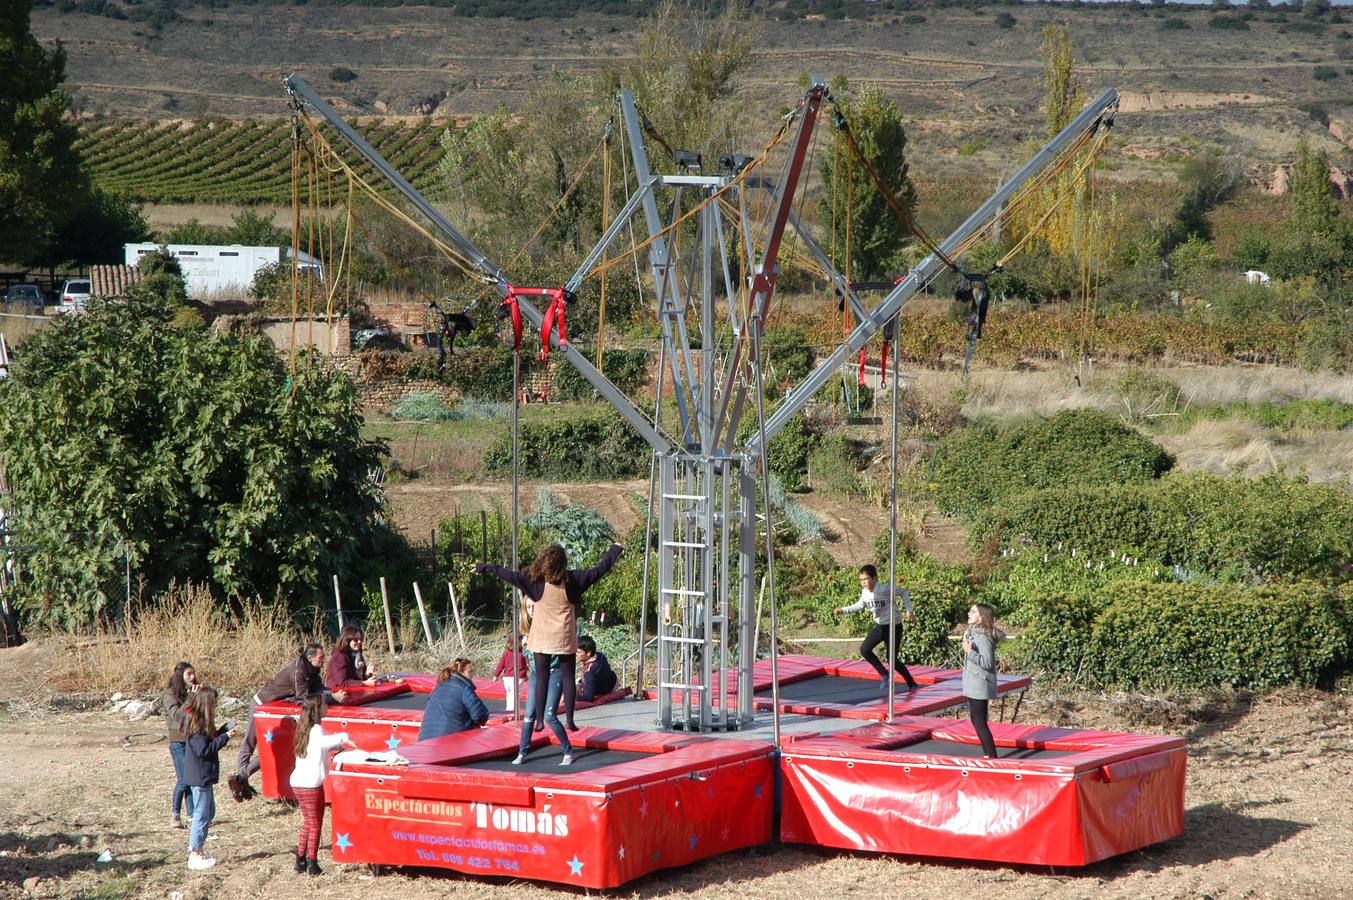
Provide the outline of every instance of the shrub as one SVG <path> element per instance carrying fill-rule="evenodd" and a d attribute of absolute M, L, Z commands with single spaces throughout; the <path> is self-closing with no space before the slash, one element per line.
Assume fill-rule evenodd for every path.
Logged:
<path fill-rule="evenodd" d="M 1353 498 L 1338 489 L 1274 475 L 1252 480 L 1197 473 L 1176 473 L 1155 483 L 1100 486 L 1075 485 L 1030 491 L 1005 499 L 977 518 L 971 530 L 974 543 L 995 538 L 1006 546 L 1019 542 L 1042 548 L 1063 547 L 1101 558 L 1111 553 L 1126 553 L 1229 579 L 1320 577 L 1347 580 L 1347 561 L 1353 557 Z"/>
<path fill-rule="evenodd" d="M 1185 19 L 1177 16 L 1173 16 L 1162 21 L 1160 25 L 1160 30 L 1166 31 L 1177 30 L 1188 30 L 1190 27 Z"/>
<path fill-rule="evenodd" d="M 598 480 L 629 478 L 647 471 L 649 457 L 648 446 L 625 421 L 612 412 L 580 410 L 568 419 L 550 422 L 522 423 L 520 427 L 519 470 L 523 477 Z M 489 474 L 504 475 L 511 472 L 512 460 L 511 434 L 504 434 L 485 452 L 484 465 Z"/>
<path fill-rule="evenodd" d="M 848 438 L 838 432 L 828 435 L 810 452 L 808 460 L 808 473 L 814 489 L 831 496 L 843 499 L 861 498 L 864 493 L 858 474 L 860 459 L 859 451 Z"/>
<path fill-rule="evenodd" d="M 346 67 L 339 66 L 331 69 L 328 74 L 330 80 L 337 83 L 346 83 L 355 80 L 358 76 L 356 72 Z"/>
<path fill-rule="evenodd" d="M 431 392 L 409 392 L 404 394 L 392 409 L 392 415 L 397 419 L 416 421 L 449 421 L 458 418 L 456 411 L 446 406 L 438 394 Z"/>
<path fill-rule="evenodd" d="M 1287 684 L 1312 685 L 1339 669 L 1350 657 L 1348 606 L 1329 588 L 1312 583 L 1253 587 L 1185 584 L 1116 584 L 1088 594 L 1060 594 L 1041 604 L 1021 644 L 1020 661 L 1056 675 L 1082 680 L 1094 685 L 1150 690 L 1191 689 L 1224 684 L 1261 689 Z"/>
<path fill-rule="evenodd" d="M 1014 27 L 1017 21 L 1014 16 L 1006 12 L 1002 12 L 997 14 L 994 21 L 997 26 L 1002 29 L 1009 29 Z"/>
<path fill-rule="evenodd" d="M 643 349 L 609 349 L 604 353 L 603 374 L 624 393 L 632 398 L 648 386 L 652 353 Z M 598 393 L 573 365 L 560 358 L 553 371 L 553 398 L 568 401 L 591 401 L 599 398 Z M 582 355 L 594 365 L 596 361 L 594 350 L 581 350 Z"/>
<path fill-rule="evenodd" d="M 616 534 L 608 521 L 597 511 L 578 503 L 560 507 L 550 487 L 543 486 L 538 489 L 536 511 L 526 517 L 526 523 L 542 536 L 542 541 L 558 542 L 568 554 L 571 566 L 578 567 L 582 559 L 607 549 Z"/>
<path fill-rule="evenodd" d="M 1068 552 L 1047 554 L 1040 551 L 1026 551 L 990 576 L 982 591 L 982 600 L 993 607 L 998 617 L 1013 625 L 1028 624 L 1034 617 L 1034 611 L 1047 596 L 1068 593 L 1085 594 L 1111 583 L 1128 582 L 1155 582 L 1174 581 L 1173 573 L 1154 560 L 1090 559 L 1081 554 L 1072 559 Z"/>
<path fill-rule="evenodd" d="M 1331 67 L 1321 66 L 1316 66 L 1312 72 L 1312 77 L 1316 80 L 1324 81 L 1333 79 L 1339 76 L 1338 70 Z"/>
<path fill-rule="evenodd" d="M 1000 499 L 1028 489 L 1069 483 L 1106 485 L 1154 480 L 1174 464 L 1170 456 L 1156 444 L 1103 413 L 1093 410 L 1076 410 L 1002 430 L 991 426 L 974 427 L 955 432 L 942 439 L 932 460 L 932 480 L 938 484 L 936 499 L 941 511 L 970 520 Z"/>
<path fill-rule="evenodd" d="M 1249 23 L 1242 18 L 1230 16 L 1217 15 L 1212 17 L 1208 23 L 1209 27 L 1217 29 L 1236 30 L 1250 30 Z"/>

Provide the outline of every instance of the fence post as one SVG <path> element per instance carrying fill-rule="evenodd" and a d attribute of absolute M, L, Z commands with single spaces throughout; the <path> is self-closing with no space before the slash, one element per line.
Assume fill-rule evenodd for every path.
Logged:
<path fill-rule="evenodd" d="M 448 580 L 447 585 L 450 597 L 453 619 L 456 626 L 463 656 L 468 652 L 464 634 L 462 620 L 457 599 L 452 582 Z"/>
<path fill-rule="evenodd" d="M 391 612 L 385 576 L 381 576 L 379 580 L 383 604 L 384 617 L 387 633 L 388 646 L 391 657 L 396 653 L 391 614 Z"/>
<path fill-rule="evenodd" d="M 416 581 L 413 584 L 413 589 L 423 629 L 428 646 L 431 647 L 433 640 L 430 631 L 429 624 L 419 585 Z"/>
<path fill-rule="evenodd" d="M 345 623 L 341 606 L 341 599 L 338 576 L 334 573 L 333 578 L 333 587 L 338 627 L 340 631 L 345 627 Z"/>

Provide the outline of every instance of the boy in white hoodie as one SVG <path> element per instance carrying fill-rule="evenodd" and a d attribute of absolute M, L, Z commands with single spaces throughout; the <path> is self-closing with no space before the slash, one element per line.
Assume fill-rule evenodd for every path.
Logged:
<path fill-rule="evenodd" d="M 858 570 L 861 592 L 859 599 L 854 603 L 834 610 L 839 616 L 867 609 L 872 613 L 875 623 L 859 647 L 860 654 L 879 674 L 882 689 L 886 692 L 888 685 L 888 669 L 876 656 L 874 650 L 879 644 L 887 644 L 892 631 L 892 644 L 900 651 L 901 647 L 896 599 L 900 598 L 905 609 L 906 621 L 914 623 L 916 619 L 909 593 L 898 585 L 878 584 L 876 567 L 867 563 Z M 917 689 L 917 684 L 901 659 L 900 652 L 896 661 L 896 671 L 904 677 L 909 691 Z"/>

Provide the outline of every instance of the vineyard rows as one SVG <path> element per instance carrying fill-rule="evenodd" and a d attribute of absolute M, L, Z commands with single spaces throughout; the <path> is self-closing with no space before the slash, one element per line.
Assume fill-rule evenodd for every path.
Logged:
<path fill-rule="evenodd" d="M 133 196 L 152 203 L 291 204 L 291 126 L 286 119 L 267 120 L 206 120 L 193 123 L 104 122 L 82 126 L 78 147 L 95 182 L 107 191 Z M 444 127 L 427 117 L 411 124 L 373 120 L 356 129 L 420 190 L 435 193 L 435 171 L 442 154 L 440 140 Z M 342 150 L 346 161 L 366 179 L 374 179 L 373 169 L 331 131 L 327 133 L 332 145 Z M 347 188 L 337 177 L 331 186 L 335 194 Z"/>

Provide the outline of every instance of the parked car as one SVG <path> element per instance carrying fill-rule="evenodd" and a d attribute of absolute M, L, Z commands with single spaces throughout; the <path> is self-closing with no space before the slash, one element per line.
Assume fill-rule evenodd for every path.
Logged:
<path fill-rule="evenodd" d="M 26 283 L 11 286 L 5 293 L 3 301 L 6 306 L 15 305 L 23 305 L 28 307 L 36 314 L 42 314 L 44 305 L 44 295 L 40 287 L 36 284 Z"/>
<path fill-rule="evenodd" d="M 63 313 L 82 312 L 91 296 L 91 282 L 86 279 L 73 279 L 66 281 L 62 289 L 58 305 L 58 310 Z"/>

